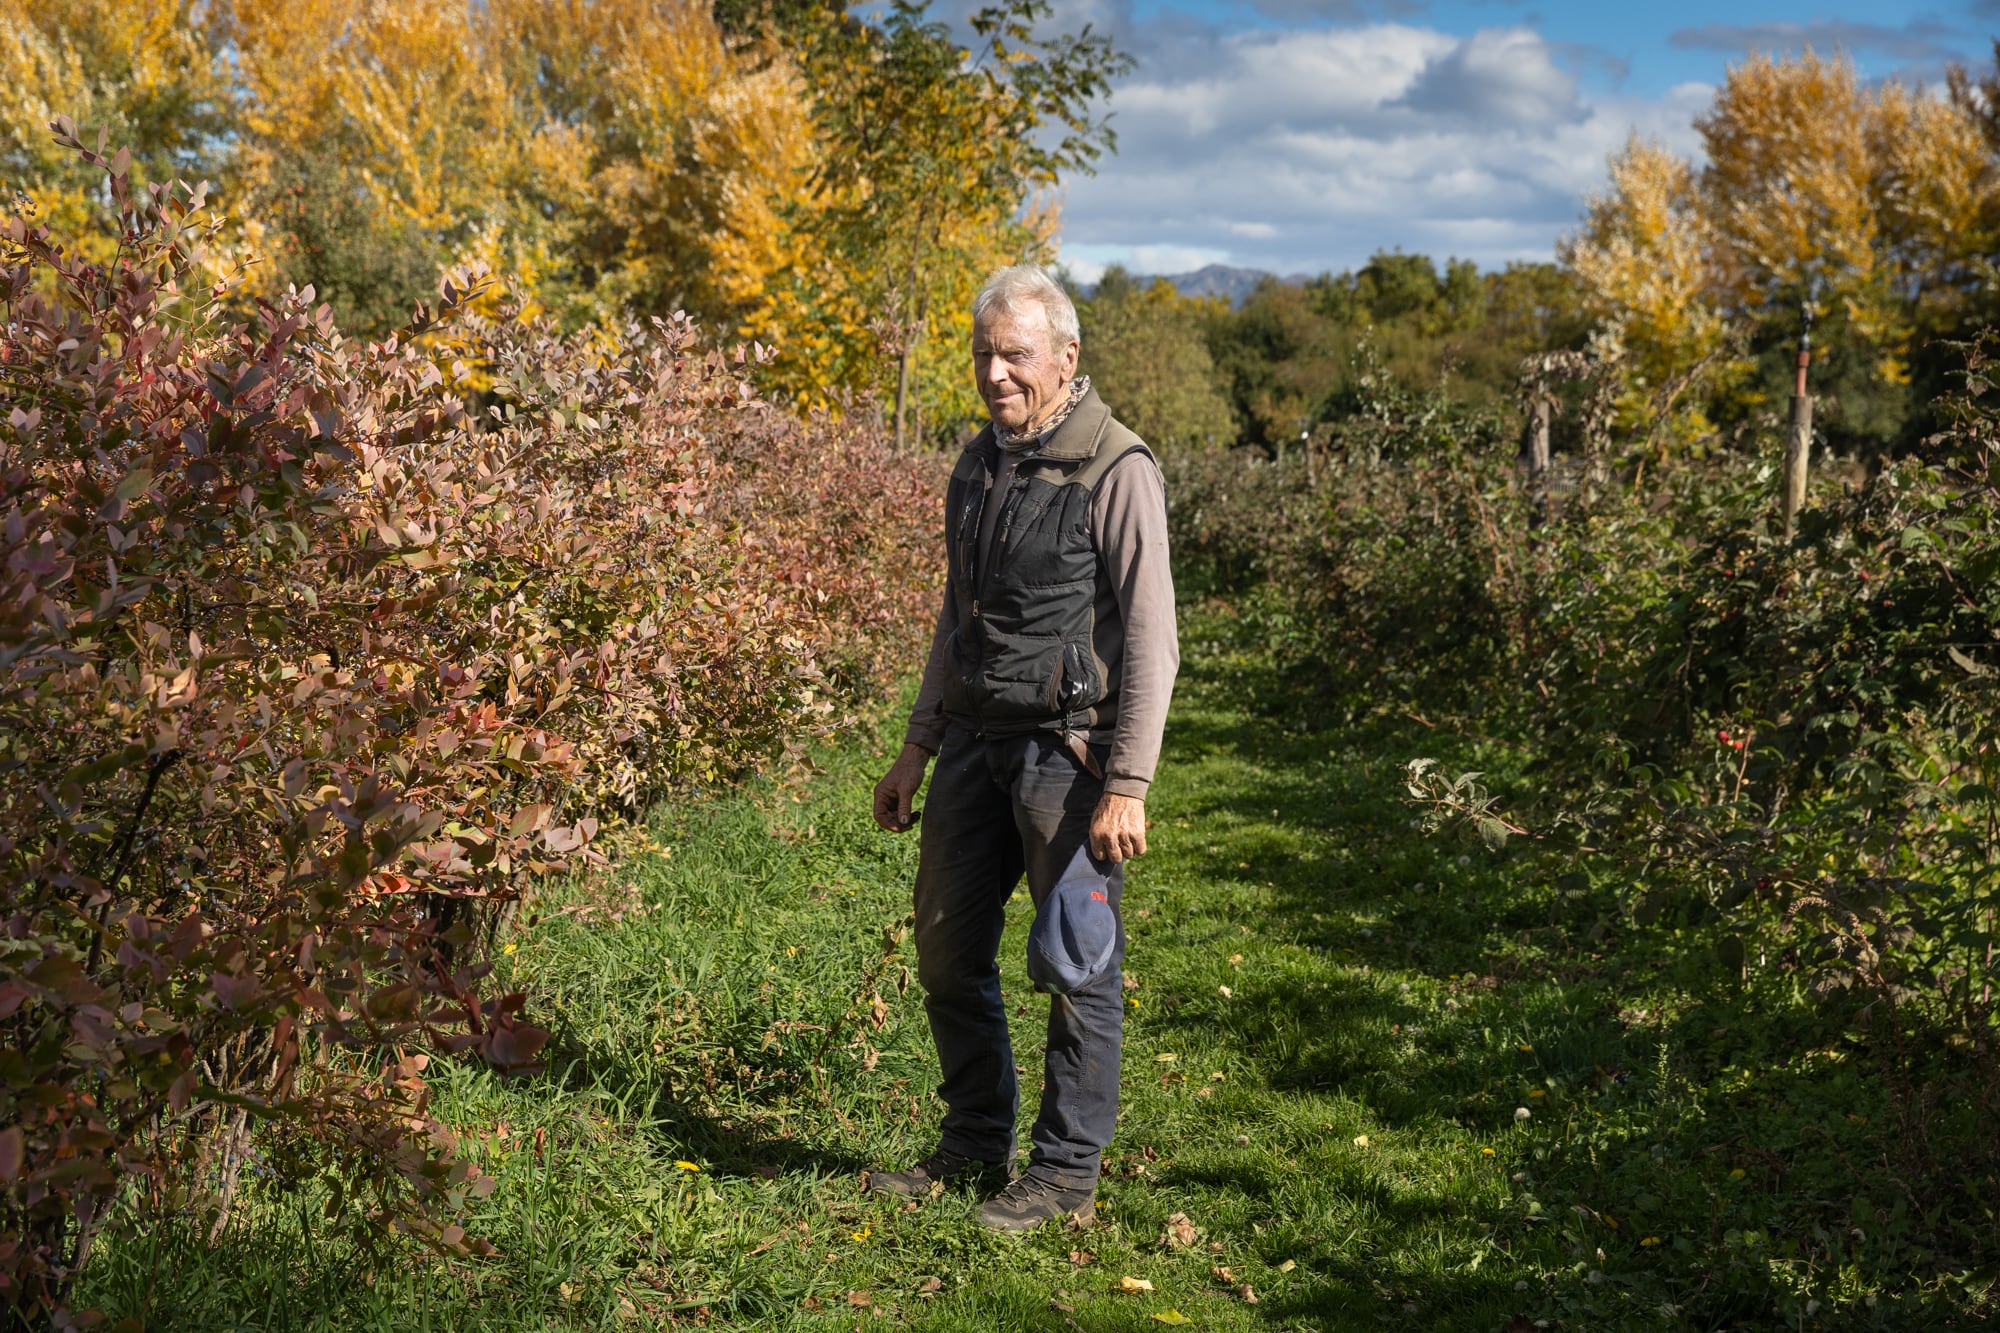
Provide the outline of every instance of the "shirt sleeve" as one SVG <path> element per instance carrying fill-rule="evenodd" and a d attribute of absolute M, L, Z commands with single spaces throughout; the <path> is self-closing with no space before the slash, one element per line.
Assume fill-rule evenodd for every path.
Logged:
<path fill-rule="evenodd" d="M 1092 517 L 1100 558 L 1118 604 L 1124 634 L 1116 718 L 1105 782 L 1105 792 L 1144 799 L 1157 766 L 1169 704 L 1180 660 L 1174 592 L 1169 561 L 1165 486 L 1156 463 L 1139 453 L 1118 462 L 1106 476 L 1093 499 Z"/>
<path fill-rule="evenodd" d="M 946 673 L 950 668 L 947 660 L 949 639 L 956 628 L 956 608 L 950 589 L 946 588 L 942 596 L 931 647 L 918 693 L 906 731 L 905 743 L 916 745 L 934 755 L 940 750 L 946 727 L 943 699 Z"/>

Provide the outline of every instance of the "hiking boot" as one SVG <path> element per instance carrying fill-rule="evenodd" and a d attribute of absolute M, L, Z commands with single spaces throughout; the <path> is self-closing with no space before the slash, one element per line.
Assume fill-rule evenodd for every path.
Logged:
<path fill-rule="evenodd" d="M 972 1182 L 981 1186 L 1004 1184 L 1007 1178 L 1007 1164 L 1003 1162 L 988 1162 L 940 1147 L 916 1165 L 906 1170 L 893 1172 L 875 1171 L 870 1173 L 866 1188 L 868 1192 L 915 1198 L 927 1197 L 947 1186 L 963 1182 Z"/>
<path fill-rule="evenodd" d="M 1034 1176 L 1020 1176 L 981 1208 L 978 1221 L 989 1229 L 1008 1232 L 1030 1231 L 1045 1221 L 1074 1218 L 1087 1224 L 1094 1219 L 1095 1188 L 1068 1189 Z"/>

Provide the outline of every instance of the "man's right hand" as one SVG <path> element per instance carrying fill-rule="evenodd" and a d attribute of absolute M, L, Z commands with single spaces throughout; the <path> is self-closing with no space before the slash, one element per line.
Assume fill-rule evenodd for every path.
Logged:
<path fill-rule="evenodd" d="M 887 773 L 875 786 L 873 798 L 873 817 L 880 827 L 892 833 L 906 833 L 916 822 L 912 804 L 923 779 L 931 754 L 919 746 L 907 743 Z"/>

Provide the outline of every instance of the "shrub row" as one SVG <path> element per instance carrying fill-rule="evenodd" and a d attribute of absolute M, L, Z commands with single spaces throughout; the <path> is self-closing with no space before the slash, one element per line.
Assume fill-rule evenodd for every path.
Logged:
<path fill-rule="evenodd" d="M 1940 1203 L 1939 1247 L 1989 1263 L 2000 1241 L 1981 1196 L 2000 1180 L 2000 1152 L 1965 1117 L 1997 1114 L 1995 912 L 2000 895 L 2000 419 L 1987 352 L 1973 347 L 1963 394 L 1938 409 L 1951 427 L 1870 477 L 1822 475 L 1793 538 L 1780 531 L 1768 462 L 1736 455 L 1623 470 L 1600 459 L 1571 459 L 1548 497 L 1530 495 L 1507 440 L 1488 419 L 1387 384 L 1315 461 L 1198 454 L 1170 460 L 1177 553 L 1258 632 L 1323 714 L 1403 717 L 1517 747 L 1533 785 L 1504 793 L 1424 759 L 1409 769 L 1410 794 L 1431 830 L 1469 833 L 1497 849 L 1529 833 L 1533 868 L 1582 901 L 1602 885 L 1616 901 L 1590 938 L 1633 933 L 1663 954 L 1700 939 L 1694 965 L 1723 987 L 1760 971 L 1796 994 L 1813 1021 L 1851 1032 L 1878 1055 L 1899 1116 L 1894 1167 Z"/>
<path fill-rule="evenodd" d="M 934 528 L 935 476 L 847 428 L 776 413 L 750 387 L 762 350 L 715 353 L 683 317 L 572 335 L 509 317 L 480 273 L 461 274 L 400 334 L 367 346 L 344 340 L 309 288 L 232 322 L 229 285 L 209 269 L 215 221 L 185 185 L 132 188 L 123 161 L 69 143 L 104 175 L 124 237 L 115 261 L 88 264 L 18 211 L 0 231 L 0 387 L 0 895 L 0 1301 L 31 1318 L 64 1318 L 64 1293 L 121 1190 L 222 1209 L 256 1126 L 283 1131 L 274 1169 L 331 1181 L 340 1199 L 450 1251 L 479 1247 L 448 1218 L 482 1182 L 424 1110 L 425 1061 L 473 1057 L 504 1073 L 531 1068 L 547 1034 L 527 1019 L 528 996 L 490 993 L 484 950 L 496 913 L 541 874 L 586 862 L 605 822 L 697 783 L 729 778 L 842 721 L 841 712 L 920 632 L 930 597 L 911 554 Z"/>

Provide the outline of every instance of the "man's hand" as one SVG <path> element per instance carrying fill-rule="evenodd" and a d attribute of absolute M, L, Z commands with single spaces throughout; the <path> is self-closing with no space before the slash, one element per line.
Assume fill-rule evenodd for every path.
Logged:
<path fill-rule="evenodd" d="M 873 817 L 880 827 L 892 833 L 906 833 L 916 823 L 912 805 L 916 792 L 922 784 L 930 756 L 926 750 L 914 744 L 907 743 L 887 773 L 875 786 L 873 796 Z"/>
<path fill-rule="evenodd" d="M 1097 859 L 1117 864 L 1146 852 L 1146 825 L 1143 799 L 1107 793 L 1101 797 L 1093 816 L 1088 836 L 1092 853 Z"/>

